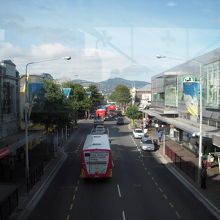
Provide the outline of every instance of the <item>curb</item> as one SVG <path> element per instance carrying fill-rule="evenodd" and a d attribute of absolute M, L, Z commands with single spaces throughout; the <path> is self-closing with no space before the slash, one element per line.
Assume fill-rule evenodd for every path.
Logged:
<path fill-rule="evenodd" d="M 17 219 L 20 220 L 26 220 L 29 216 L 40 200 L 44 194 L 45 192 L 48 188 L 50 184 L 53 180 L 59 170 L 66 159 L 67 158 L 67 154 L 65 152 L 61 152 L 63 155 L 59 160 L 54 167 L 49 173 L 49 174 L 42 183 L 38 190 L 37 191 L 30 200 L 24 209 L 18 217 Z"/>
<path fill-rule="evenodd" d="M 220 219 L 220 210 L 206 197 L 194 186 L 185 178 L 181 174 L 180 172 L 179 172 L 175 169 L 173 164 L 168 164 L 168 162 L 164 156 L 159 152 L 158 153 L 159 157 L 158 158 L 166 167 L 182 184 L 186 186 L 191 193 L 209 210 L 217 219 Z"/>
<path fill-rule="evenodd" d="M 172 164 L 168 164 L 168 162 L 166 158 L 158 151 L 158 153 L 159 157 L 157 157 L 166 167 L 185 187 L 187 187 L 188 190 L 204 205 L 217 219 L 220 219 L 220 210 L 206 197 L 194 186 L 179 172 L 173 167 L 176 166 Z M 130 127 L 130 123 L 128 126 L 129 131 L 130 130 L 132 130 Z"/>

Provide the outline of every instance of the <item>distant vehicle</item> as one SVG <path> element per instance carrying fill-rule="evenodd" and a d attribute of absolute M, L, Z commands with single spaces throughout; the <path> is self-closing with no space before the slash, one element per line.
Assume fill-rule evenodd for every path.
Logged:
<path fill-rule="evenodd" d="M 151 150 L 152 151 L 156 149 L 156 145 L 155 141 L 151 140 L 153 139 L 147 138 L 144 137 L 141 141 L 140 139 L 140 146 L 142 150 Z"/>
<path fill-rule="evenodd" d="M 143 138 L 144 136 L 143 130 L 139 128 L 135 128 L 137 129 L 134 129 L 133 133 L 133 137 L 136 138 Z"/>
<path fill-rule="evenodd" d="M 106 119 L 106 109 L 97 109 L 96 112 L 96 117 L 101 118 L 104 120 Z"/>
<path fill-rule="evenodd" d="M 116 124 L 119 125 L 123 125 L 124 123 L 124 121 L 123 117 L 118 117 L 117 120 Z"/>
<path fill-rule="evenodd" d="M 94 127 L 95 127 L 99 125 L 103 125 L 104 123 L 104 121 L 102 117 L 95 117 L 94 122 Z"/>
<path fill-rule="evenodd" d="M 102 125 L 98 125 L 95 127 L 95 131 L 98 132 L 103 132 L 104 134 L 105 131 L 105 127 Z"/>
<path fill-rule="evenodd" d="M 82 151 L 81 164 L 81 177 L 86 178 L 108 178 L 112 177 L 112 152 L 110 146 L 109 136 L 106 134 L 102 134 L 104 135 L 87 135 L 87 137 Z"/>

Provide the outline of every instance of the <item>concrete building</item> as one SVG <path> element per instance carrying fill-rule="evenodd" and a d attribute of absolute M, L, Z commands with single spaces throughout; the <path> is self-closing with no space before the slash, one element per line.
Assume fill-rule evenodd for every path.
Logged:
<path fill-rule="evenodd" d="M 139 100 L 140 100 L 139 108 L 141 109 L 145 109 L 146 107 L 151 105 L 151 95 L 152 97 L 151 88 L 151 84 L 148 84 L 141 88 L 138 88 L 136 91 L 136 96 L 138 99 Z"/>
<path fill-rule="evenodd" d="M 220 127 L 220 57 L 220 48 L 219 48 L 208 53 L 170 69 L 152 77 L 152 108 L 145 111 L 146 115 L 152 116 L 167 125 L 167 133 L 173 138 L 181 142 L 192 151 L 196 153 L 198 152 L 199 115 L 199 87 L 200 83 L 199 79 L 200 69 L 200 63 L 202 68 L 202 102 L 203 124 L 203 136 L 204 150 L 210 151 L 219 150 L 213 146 L 217 146 L 213 143 L 220 143 L 218 140 L 218 135 Z M 189 92 L 190 85 L 192 90 Z"/>
<path fill-rule="evenodd" d="M 6 137 L 14 133 L 16 133 L 19 129 L 19 77 L 19 73 L 16 69 L 16 65 L 10 60 L 4 60 L 0 62 L 0 138 Z"/>

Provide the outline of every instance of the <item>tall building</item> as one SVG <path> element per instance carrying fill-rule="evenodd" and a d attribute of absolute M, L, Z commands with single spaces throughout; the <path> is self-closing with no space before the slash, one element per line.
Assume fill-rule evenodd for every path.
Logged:
<path fill-rule="evenodd" d="M 152 109 L 144 111 L 148 115 L 154 117 L 163 123 L 167 123 L 167 131 L 170 136 L 178 141 L 180 141 L 188 148 L 196 153 L 198 152 L 199 127 L 200 111 L 199 101 L 200 95 L 200 82 L 202 85 L 202 119 L 203 129 L 202 134 L 204 141 L 204 148 L 208 146 L 210 151 L 214 150 L 214 146 L 219 147 L 216 143 L 220 143 L 220 137 L 218 137 L 218 131 L 220 127 L 220 48 L 217 49 L 165 71 L 152 77 Z M 200 80 L 200 66 L 201 68 L 201 83 Z"/>
<path fill-rule="evenodd" d="M 0 138 L 2 138 L 10 135 L 17 132 L 19 129 L 19 94 L 20 96 L 19 89 L 19 73 L 16 69 L 16 65 L 10 60 L 4 60 L 0 62 Z"/>

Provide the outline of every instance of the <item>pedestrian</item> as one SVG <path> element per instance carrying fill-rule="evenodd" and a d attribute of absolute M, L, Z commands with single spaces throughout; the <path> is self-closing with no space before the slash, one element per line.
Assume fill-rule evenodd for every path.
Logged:
<path fill-rule="evenodd" d="M 10 157 L 12 158 L 9 158 L 9 179 L 12 180 L 13 178 L 15 167 L 14 158 Z"/>
<path fill-rule="evenodd" d="M 202 189 L 206 189 L 206 183 L 207 173 L 206 166 L 204 165 L 202 165 L 201 174 L 200 175 L 201 179 L 200 177 L 201 187 Z"/>
<path fill-rule="evenodd" d="M 163 133 L 162 130 L 159 130 L 158 133 L 158 137 L 160 143 L 162 140 Z"/>

